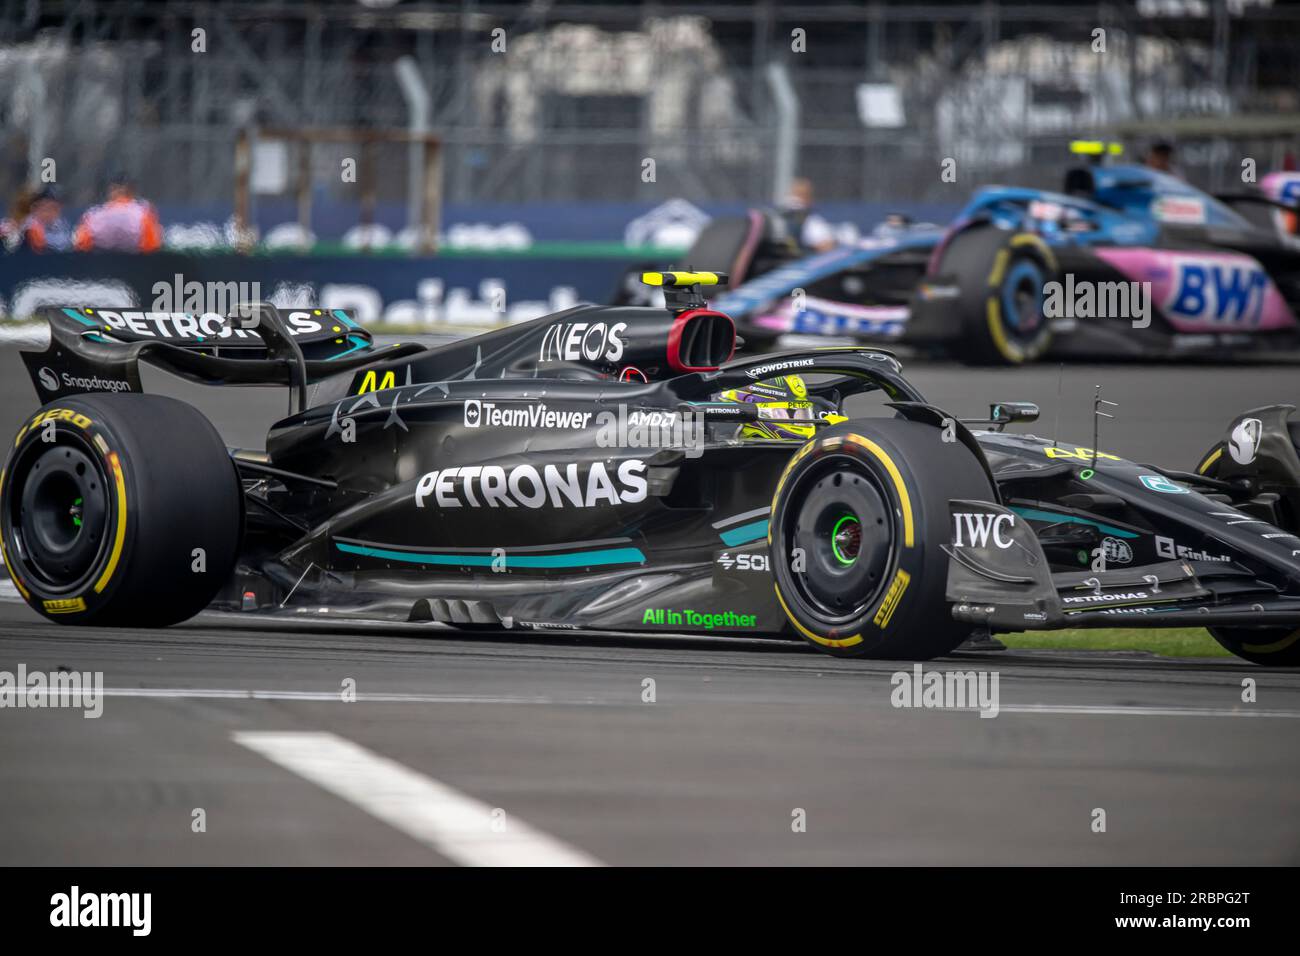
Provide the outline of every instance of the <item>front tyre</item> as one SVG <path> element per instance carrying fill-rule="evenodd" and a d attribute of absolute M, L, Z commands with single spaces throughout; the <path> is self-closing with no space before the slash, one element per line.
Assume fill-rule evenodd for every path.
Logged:
<path fill-rule="evenodd" d="M 1209 632 L 1220 645 L 1233 654 L 1253 663 L 1265 666 L 1300 666 L 1300 628 L 1253 628 L 1209 627 Z"/>
<path fill-rule="evenodd" d="M 1271 628 L 1208 627 L 1208 631 L 1219 644 L 1234 655 L 1261 666 L 1300 666 L 1300 628 L 1289 627 Z M 1232 477 L 1222 474 L 1223 465 L 1232 465 L 1227 444 L 1221 441 L 1205 455 L 1196 469 L 1198 473 L 1211 478 Z M 1290 423 L 1288 427 L 1292 445 L 1300 457 L 1300 423 Z M 1293 521 L 1288 522 L 1284 513 L 1282 524 L 1285 530 L 1300 534 L 1300 527 Z"/>
<path fill-rule="evenodd" d="M 223 442 L 207 419 L 192 406 L 163 396 L 130 394 L 92 394 L 64 398 L 44 407 L 22 427 L 0 478 L 0 541 L 9 573 L 26 602 L 45 617 L 62 623 L 147 627 L 171 625 L 193 616 L 210 602 L 233 570 L 242 535 L 242 487 Z"/>
<path fill-rule="evenodd" d="M 1056 273 L 1056 259 L 1048 245 L 1033 233 L 1010 233 L 992 226 L 976 226 L 953 236 L 943 253 L 939 272 L 953 276 L 960 291 L 957 306 L 960 322 L 957 356 L 968 364 L 1025 364 L 1039 360 L 1052 345 L 1052 328 L 1043 311 L 1044 289 Z"/>
<path fill-rule="evenodd" d="M 945 595 L 948 559 L 941 547 L 950 540 L 949 499 L 996 499 L 983 466 L 963 444 L 942 442 L 942 431 L 930 425 L 901 419 L 851 422 L 826 429 L 796 452 L 778 483 L 771 512 L 769 543 L 776 594 L 794 629 L 815 646 L 831 655 L 920 660 L 947 654 L 969 636 L 970 626 L 953 620 Z"/>

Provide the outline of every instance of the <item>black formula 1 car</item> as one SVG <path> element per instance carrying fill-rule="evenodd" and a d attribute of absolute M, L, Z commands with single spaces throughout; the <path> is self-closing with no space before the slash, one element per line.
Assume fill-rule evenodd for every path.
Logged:
<path fill-rule="evenodd" d="M 832 655 L 922 660 L 950 652 L 974 633 L 1072 627 L 1205 625 L 1233 653 L 1263 664 L 1300 663 L 1300 432 L 1282 405 L 1243 414 L 1191 473 L 1132 462 L 1073 444 L 1004 431 L 1038 415 L 1026 402 L 995 405 L 987 419 L 963 421 L 928 403 L 887 351 L 845 346 L 735 360 L 733 322 L 702 305 L 701 288 L 717 276 L 667 273 L 649 277 L 667 288 L 667 309 L 583 306 L 439 347 L 380 346 L 343 311 L 246 309 L 236 318 L 71 308 L 48 311 L 50 347 L 24 356 L 37 391 L 49 400 L 21 428 L 0 476 L 3 557 L 22 597 L 48 619 L 71 624 L 165 626 L 207 609 L 238 611 L 263 624 L 284 616 L 428 623 L 427 627 L 626 632 L 801 638 Z M 264 450 L 229 449 L 194 406 L 139 390 L 141 359 L 201 383 L 288 385 L 292 414 L 271 426 Z"/>

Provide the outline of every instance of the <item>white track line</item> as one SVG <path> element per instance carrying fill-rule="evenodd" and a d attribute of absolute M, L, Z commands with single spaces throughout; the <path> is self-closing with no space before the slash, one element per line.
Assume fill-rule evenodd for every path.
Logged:
<path fill-rule="evenodd" d="M 1180 707 L 1068 704 L 1001 704 L 998 709 L 999 714 L 1033 714 L 1079 716 L 1198 717 L 1229 717 L 1300 719 L 1300 710 Z M 103 688 L 98 694 L 107 698 L 261 700 L 339 703 L 344 701 L 340 691 L 263 690 L 232 688 Z M 451 695 L 422 693 L 372 693 L 356 692 L 355 703 L 463 704 L 583 706 L 628 706 L 627 699 L 609 700 L 528 696 Z M 7 692 L 45 698 L 61 693 L 65 696 L 71 692 L 29 687 L 12 689 Z M 941 708 L 949 713 L 980 713 L 975 707 Z"/>
<path fill-rule="evenodd" d="M 1300 719 L 1300 710 L 1237 708 L 1213 708 L 1070 704 L 1001 704 L 998 709 L 999 714 L 1033 714 L 1079 716 L 1228 717 Z M 96 693 L 107 698 L 258 700 L 317 702 L 344 702 L 340 691 L 263 690 L 231 688 L 104 688 Z M 586 706 L 625 706 L 628 700 L 608 700 L 527 696 L 448 695 L 421 693 L 370 693 L 356 692 L 355 703 L 466 704 Z M 7 692 L 45 699 L 60 694 L 67 696 L 72 691 L 29 687 L 12 689 Z M 950 713 L 980 713 L 975 707 L 941 709 Z"/>
<path fill-rule="evenodd" d="M 598 860 L 528 825 L 512 813 L 506 813 L 501 833 L 493 828 L 495 809 L 442 783 L 334 734 L 315 732 L 233 732 L 233 740 L 328 791 L 352 803 L 391 826 L 424 843 L 457 864 L 476 866 L 602 866 Z"/>
<path fill-rule="evenodd" d="M 999 708 L 999 713 L 1066 715 L 1145 716 L 1176 717 L 1188 716 L 1195 717 L 1240 717 L 1300 719 L 1300 711 L 1224 708 L 1084 705 L 1059 705 L 1045 704 L 1011 705 L 1002 704 Z"/>
<path fill-rule="evenodd" d="M 106 697 L 185 699 L 234 699 L 324 702 L 344 702 L 341 690 L 324 691 L 266 690 L 231 688 L 170 689 L 166 688 L 105 688 L 103 692 Z M 451 695 L 451 694 L 363 692 L 355 693 L 355 703 L 402 703 L 447 704 L 594 705 L 602 703 L 592 699 L 563 699 L 540 696 Z"/>
<path fill-rule="evenodd" d="M 110 688 L 95 692 L 105 697 L 159 699 L 213 699 L 324 702 L 344 702 L 341 690 L 323 691 L 267 690 L 231 688 Z M 567 699 L 537 696 L 446 695 L 422 693 L 374 693 L 356 692 L 355 702 L 371 703 L 473 704 L 561 705 L 572 706 L 605 706 L 628 702 L 603 701 L 592 699 Z M 31 696 L 41 696 L 60 692 L 47 689 L 27 687 L 8 691 Z M 632 702 L 639 702 L 639 697 L 632 697 Z"/>

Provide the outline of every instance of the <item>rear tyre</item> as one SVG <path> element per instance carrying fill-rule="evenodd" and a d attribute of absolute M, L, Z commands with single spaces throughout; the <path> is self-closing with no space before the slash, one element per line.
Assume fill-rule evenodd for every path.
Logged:
<path fill-rule="evenodd" d="M 983 466 L 963 444 L 943 442 L 940 428 L 901 419 L 851 422 L 826 429 L 797 452 L 776 486 L 769 528 L 769 543 L 776 594 L 795 630 L 811 643 L 831 655 L 920 660 L 947 654 L 969 636 L 971 626 L 953 620 L 945 595 L 948 559 L 941 546 L 950 540 L 949 499 L 996 499 Z"/>
<path fill-rule="evenodd" d="M 0 534 L 6 565 L 20 593 L 36 611 L 59 623 L 153 627 L 177 623 L 194 615 L 209 603 L 233 571 L 242 535 L 242 491 L 235 468 L 219 435 L 197 408 L 163 396 L 131 394 L 95 394 L 63 398 L 42 408 L 20 431 L 0 480 Z"/>
<path fill-rule="evenodd" d="M 1041 238 L 1029 233 L 1010 234 L 993 226 L 978 226 L 957 234 L 943 252 L 938 272 L 955 277 L 959 290 L 960 335 L 955 349 L 957 357 L 968 364 L 1022 364 L 1036 361 L 1044 355 L 1052 343 L 1052 328 L 1042 312 L 1044 288 L 1056 272 L 1055 256 Z"/>

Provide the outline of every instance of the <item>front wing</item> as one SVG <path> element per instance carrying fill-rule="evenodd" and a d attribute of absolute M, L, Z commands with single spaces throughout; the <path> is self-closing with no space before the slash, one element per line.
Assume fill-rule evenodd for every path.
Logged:
<path fill-rule="evenodd" d="M 959 535 L 944 549 L 950 557 L 946 595 L 957 619 L 996 631 L 1052 630 L 1066 628 L 1146 627 L 1209 626 L 1283 627 L 1300 625 L 1300 597 L 1287 595 L 1232 562 L 1177 560 L 1110 570 L 1053 572 L 1034 530 L 1009 509 L 993 502 L 955 500 L 949 503 L 954 526 L 983 531 L 977 543 Z"/>

